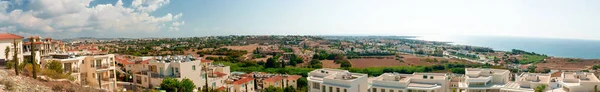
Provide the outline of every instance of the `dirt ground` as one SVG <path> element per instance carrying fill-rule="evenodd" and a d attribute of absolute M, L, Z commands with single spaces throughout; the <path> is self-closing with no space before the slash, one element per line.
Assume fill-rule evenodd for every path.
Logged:
<path fill-rule="evenodd" d="M 556 70 L 580 70 L 587 69 L 594 65 L 600 65 L 600 60 L 587 60 L 575 59 L 570 62 L 569 63 L 570 59 L 562 58 L 548 58 L 550 59 L 546 59 L 546 62 L 537 64 L 535 65 L 539 68 L 546 68 Z"/>
<path fill-rule="evenodd" d="M 234 50 L 243 50 L 248 52 L 251 53 L 258 47 L 261 45 L 258 44 L 249 44 L 251 45 L 241 46 L 224 46 L 224 48 L 226 48 Z"/>
<path fill-rule="evenodd" d="M 321 61 L 323 68 L 340 68 L 340 64 L 336 64 L 333 60 L 321 60 Z"/>
<path fill-rule="evenodd" d="M 384 67 L 403 66 L 427 66 L 439 64 L 443 64 L 440 62 L 426 62 L 426 60 L 424 60 L 428 58 L 431 59 L 435 59 L 439 61 L 446 60 L 449 62 L 468 63 L 473 63 L 471 62 L 455 59 L 448 59 L 440 57 L 431 57 L 427 56 L 421 57 L 413 55 L 401 55 L 402 57 L 402 62 L 393 58 L 373 58 L 353 59 L 349 59 L 349 60 L 354 68 L 359 68 L 378 67 Z M 393 56 L 387 56 L 390 57 L 395 57 Z"/>

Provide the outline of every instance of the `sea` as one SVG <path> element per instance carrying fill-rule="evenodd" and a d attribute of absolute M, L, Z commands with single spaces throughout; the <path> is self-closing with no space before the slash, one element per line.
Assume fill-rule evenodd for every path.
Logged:
<path fill-rule="evenodd" d="M 595 59 L 600 59 L 600 40 L 590 40 L 568 39 L 546 38 L 518 37 L 498 36 L 443 36 L 438 35 L 434 36 L 421 36 L 414 38 L 416 39 L 432 41 L 437 41 L 452 42 L 449 44 L 463 45 L 467 45 L 484 47 L 488 47 L 494 49 L 494 50 L 509 51 L 513 49 L 518 49 L 536 53 L 545 54 L 550 56 L 570 58 Z"/>

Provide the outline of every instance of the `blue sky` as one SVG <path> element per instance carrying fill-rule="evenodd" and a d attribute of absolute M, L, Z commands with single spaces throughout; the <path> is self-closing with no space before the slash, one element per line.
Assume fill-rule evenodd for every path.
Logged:
<path fill-rule="evenodd" d="M 53 2 L 47 2 L 55 0 L 11 0 L 2 2 L 9 8 L 0 8 L 0 31 L 16 33 L 23 35 L 38 35 L 63 38 L 84 36 L 99 37 L 180 37 L 218 35 L 340 35 L 469 35 L 492 36 L 514 36 L 600 40 L 600 25 L 600 1 L 596 0 L 124 0 L 120 3 L 116 0 L 97 0 L 93 1 L 79 0 L 60 0 Z M 70 8 L 55 8 L 57 7 L 72 7 Z M 21 10 L 21 13 L 15 12 Z"/>

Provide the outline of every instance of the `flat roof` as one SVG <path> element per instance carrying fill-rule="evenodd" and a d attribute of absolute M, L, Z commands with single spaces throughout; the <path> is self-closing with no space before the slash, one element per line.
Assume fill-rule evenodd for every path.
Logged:
<path fill-rule="evenodd" d="M 600 82 L 600 81 L 593 73 L 581 72 L 564 72 L 563 75 L 564 73 L 564 77 L 562 78 L 567 79 L 578 79 L 583 82 Z M 577 75 L 585 75 L 585 79 L 583 78 L 577 78 L 576 74 Z"/>

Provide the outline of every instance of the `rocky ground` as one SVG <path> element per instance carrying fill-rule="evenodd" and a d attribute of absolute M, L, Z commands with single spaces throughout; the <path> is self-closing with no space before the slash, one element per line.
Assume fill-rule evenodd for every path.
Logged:
<path fill-rule="evenodd" d="M 34 79 L 30 77 L 22 75 L 17 76 L 14 74 L 14 70 L 7 70 L 3 68 L 1 69 L 0 70 L 0 92 L 99 92 L 99 90 L 96 90 L 92 88 L 83 87 L 79 85 L 68 82 L 48 82 Z"/>

